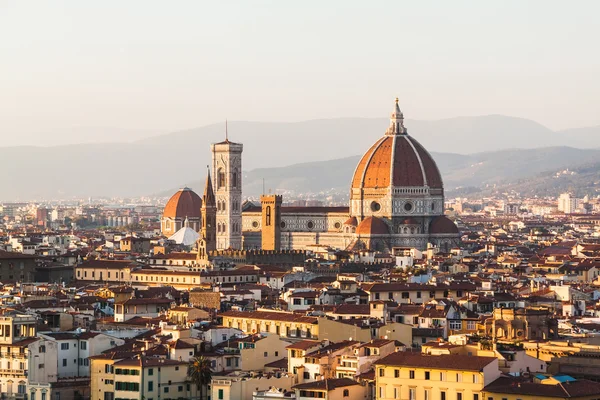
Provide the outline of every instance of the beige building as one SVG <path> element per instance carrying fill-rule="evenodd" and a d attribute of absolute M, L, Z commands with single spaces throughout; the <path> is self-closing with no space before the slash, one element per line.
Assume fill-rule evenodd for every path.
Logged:
<path fill-rule="evenodd" d="M 293 374 L 283 374 L 279 376 L 268 376 L 256 375 L 245 372 L 239 372 L 223 376 L 213 374 L 211 385 L 211 400 L 233 400 L 252 399 L 253 392 L 258 391 L 264 391 L 273 387 L 290 390 L 295 382 L 295 378 Z"/>
<path fill-rule="evenodd" d="M 228 311 L 221 314 L 224 326 L 239 329 L 248 334 L 261 333 L 273 333 L 284 338 L 303 339 L 315 339 L 319 337 L 319 329 L 318 318 L 295 314 L 286 312 L 266 311 L 240 312 L 242 311 Z"/>
<path fill-rule="evenodd" d="M 131 282 L 131 271 L 138 267 L 135 262 L 123 260 L 89 260 L 75 267 L 74 272 L 74 276 L 76 280 L 81 281 L 108 282 Z"/>
<path fill-rule="evenodd" d="M 287 353 L 286 347 L 291 343 L 283 340 L 280 336 L 273 334 L 268 334 L 264 336 L 254 335 L 237 341 L 241 357 L 241 369 L 245 371 L 256 371 L 263 370 L 265 365 L 285 358 Z"/>
<path fill-rule="evenodd" d="M 0 392 L 9 398 L 22 399 L 26 399 L 29 354 L 28 347 L 38 341 L 36 337 L 36 318 L 29 315 L 17 313 L 0 317 Z"/>
<path fill-rule="evenodd" d="M 430 400 L 436 399 L 445 400 L 483 400 L 482 393 L 484 387 L 500 377 L 497 358 L 493 357 L 466 356 L 460 355 L 426 355 L 415 353 L 398 352 L 387 356 L 375 363 L 376 400 L 393 399 Z"/>
<path fill-rule="evenodd" d="M 114 360 L 100 356 L 92 358 L 91 393 L 90 400 L 122 399 L 139 400 L 148 399 L 191 398 L 198 395 L 198 388 L 187 381 L 187 370 L 188 362 L 143 356 L 136 356 L 130 359 Z"/>

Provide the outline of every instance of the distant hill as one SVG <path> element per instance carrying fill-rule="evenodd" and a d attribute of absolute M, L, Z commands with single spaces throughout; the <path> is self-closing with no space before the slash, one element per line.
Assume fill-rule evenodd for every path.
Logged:
<path fill-rule="evenodd" d="M 123 143 L 88 144 L 47 147 L 0 147 L 0 157 L 4 171 L 0 176 L 0 200 L 54 199 L 93 196 L 141 196 L 186 184 L 198 190 L 192 183 L 204 178 L 206 165 L 210 163 L 210 143 L 224 139 L 224 123 L 128 142 L 126 136 Z M 286 178 L 283 186 L 326 188 L 332 185 L 348 186 L 355 164 L 350 158 L 364 152 L 383 134 L 388 124 L 388 119 L 339 118 L 291 123 L 229 121 L 229 140 L 244 143 L 244 168 L 248 176 L 246 182 L 250 191 L 262 186 L 262 176 L 274 187 Z M 564 160 L 583 162 L 576 149 L 562 150 L 529 163 L 519 157 L 538 157 L 533 153 L 495 153 L 511 148 L 529 149 L 544 146 L 563 146 L 573 142 L 587 148 L 600 148 L 600 135 L 594 135 L 594 128 L 555 132 L 531 120 L 495 115 L 476 117 L 460 117 L 434 121 L 407 120 L 405 124 L 411 134 L 434 154 L 446 179 L 446 187 L 474 185 L 484 181 L 505 179 L 507 174 L 520 173 L 523 168 L 538 171 L 565 165 Z M 285 171 L 269 171 L 281 167 L 290 168 Z M 312 166 L 316 162 L 326 162 Z M 459 155 L 477 153 L 469 156 Z"/>
<path fill-rule="evenodd" d="M 592 162 L 586 164 L 572 167 L 567 170 L 561 169 L 545 172 L 530 176 L 524 179 L 506 179 L 495 184 L 478 188 L 471 187 L 467 187 L 453 191 L 453 194 L 475 197 L 479 197 L 488 196 L 500 193 L 517 192 L 526 196 L 555 196 L 560 193 L 571 192 L 578 197 L 582 197 L 586 195 L 595 196 L 600 195 L 600 162 Z"/>
<path fill-rule="evenodd" d="M 431 153 L 443 175 L 446 191 L 461 193 L 461 188 L 470 187 L 470 191 L 490 185 L 494 185 L 516 179 L 529 177 L 552 170 L 567 168 L 577 165 L 593 163 L 600 158 L 600 150 L 583 150 L 564 147 L 553 147 L 538 149 L 514 149 L 465 155 L 445 153 Z M 263 178 L 266 189 L 316 193 L 331 190 L 349 190 L 352 177 L 360 156 L 355 156 L 330 161 L 296 164 L 284 167 L 258 169 L 249 171 L 244 174 L 244 195 L 249 196 L 258 196 L 262 191 Z M 175 192 L 175 187 L 157 194 L 165 197 Z M 193 181 L 189 185 L 199 188 L 203 185 L 201 181 Z"/>

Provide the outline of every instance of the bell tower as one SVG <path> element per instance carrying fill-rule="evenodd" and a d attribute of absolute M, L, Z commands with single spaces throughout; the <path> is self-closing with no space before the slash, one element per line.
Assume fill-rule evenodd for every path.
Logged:
<path fill-rule="evenodd" d="M 279 251 L 281 247 L 281 212 L 282 196 L 278 195 L 261 195 L 262 213 L 262 250 L 270 250 Z"/>
<path fill-rule="evenodd" d="M 242 157 L 243 145 L 229 141 L 226 126 L 226 138 L 224 142 L 211 144 L 214 180 L 215 180 L 213 185 L 216 205 L 216 247 L 218 250 L 231 248 L 234 249 L 242 249 L 242 214 L 241 210 L 242 192 Z"/>

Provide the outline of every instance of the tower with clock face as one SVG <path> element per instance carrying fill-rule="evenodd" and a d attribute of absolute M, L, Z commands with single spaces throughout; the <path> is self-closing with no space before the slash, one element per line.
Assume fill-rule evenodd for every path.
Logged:
<path fill-rule="evenodd" d="M 226 249 L 242 249 L 242 160 L 243 145 L 238 143 L 230 142 L 227 137 L 225 141 L 218 143 L 211 144 L 214 180 L 213 184 L 216 204 L 216 244 L 217 250 Z"/>

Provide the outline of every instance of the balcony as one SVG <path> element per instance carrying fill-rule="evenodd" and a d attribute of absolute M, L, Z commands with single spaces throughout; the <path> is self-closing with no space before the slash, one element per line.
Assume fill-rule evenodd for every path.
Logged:
<path fill-rule="evenodd" d="M 25 370 L 21 369 L 0 369 L 0 375 L 20 376 L 25 376 L 26 372 Z"/>

